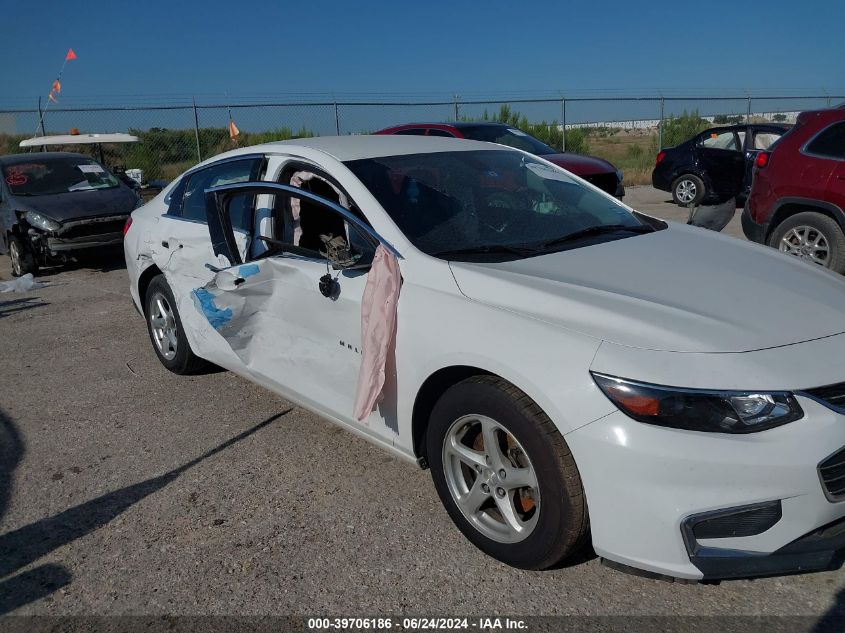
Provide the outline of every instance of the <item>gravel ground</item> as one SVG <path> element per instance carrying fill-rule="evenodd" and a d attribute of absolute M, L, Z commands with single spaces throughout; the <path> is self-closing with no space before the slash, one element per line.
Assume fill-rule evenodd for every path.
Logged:
<path fill-rule="evenodd" d="M 494 614 L 802 615 L 845 614 L 845 571 L 711 585 L 680 585 L 631 576 L 605 568 L 594 557 L 557 571 L 535 573 L 511 569 L 479 553 L 452 526 L 436 495 L 428 472 L 396 459 L 261 388 L 225 372 L 177 378 L 160 367 L 129 297 L 126 273 L 119 258 L 43 274 L 48 287 L 28 293 L 0 295 L 0 394 L 0 613 L 60 615 L 223 614 L 261 615 Z M 669 196 L 645 187 L 630 189 L 627 202 L 650 213 L 680 220 L 685 212 L 663 202 Z M 2 257 L 0 279 L 10 279 L 8 258 Z M 738 216 L 727 231 L 736 233 Z"/>

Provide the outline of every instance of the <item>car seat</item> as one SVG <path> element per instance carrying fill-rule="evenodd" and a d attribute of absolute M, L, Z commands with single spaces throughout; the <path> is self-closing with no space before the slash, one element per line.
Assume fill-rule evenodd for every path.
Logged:
<path fill-rule="evenodd" d="M 300 247 L 317 252 L 325 248 L 320 235 L 342 236 L 346 240 L 346 231 L 345 222 L 341 216 L 330 210 L 309 200 L 301 199 L 300 204 L 299 222 L 302 233 L 298 243 Z M 303 188 L 321 197 L 337 203 L 338 197 L 335 191 L 328 183 L 315 178 L 303 184 Z"/>

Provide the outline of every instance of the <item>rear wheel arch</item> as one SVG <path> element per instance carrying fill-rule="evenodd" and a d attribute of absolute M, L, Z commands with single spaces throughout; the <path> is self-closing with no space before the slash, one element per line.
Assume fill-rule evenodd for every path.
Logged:
<path fill-rule="evenodd" d="M 838 206 L 824 201 L 800 198 L 786 198 L 777 202 L 774 210 L 769 221 L 768 230 L 764 240 L 767 244 L 776 228 L 788 218 L 803 212 L 815 212 L 829 217 L 836 221 L 840 228 L 845 232 L 845 212 Z"/>
<path fill-rule="evenodd" d="M 150 284 L 155 277 L 164 273 L 154 264 L 152 265 L 146 268 L 141 274 L 138 281 L 138 296 L 143 310 L 146 310 L 146 295 Z"/>

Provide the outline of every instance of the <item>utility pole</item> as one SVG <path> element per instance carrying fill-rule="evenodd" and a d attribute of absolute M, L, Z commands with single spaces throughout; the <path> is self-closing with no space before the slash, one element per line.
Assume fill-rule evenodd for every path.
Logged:
<path fill-rule="evenodd" d="M 454 95 L 454 120 L 457 122 L 459 119 L 459 105 L 458 98 L 459 100 L 459 95 L 455 94 L 457 95 Z"/>
<path fill-rule="evenodd" d="M 44 115 L 42 108 L 41 101 L 41 96 L 39 96 L 38 99 L 39 123 L 40 131 L 42 137 L 46 135 L 43 121 Z M 41 150 L 46 152 L 46 146 L 42 145 Z"/>
<path fill-rule="evenodd" d="M 336 128 L 336 133 L 339 137 L 340 133 L 339 112 L 339 110 L 337 102 L 336 100 L 334 103 L 334 109 Z"/>
<path fill-rule="evenodd" d="M 196 145 L 197 157 L 198 163 L 202 161 L 199 133 L 198 112 L 195 97 L 193 99 L 193 110 L 195 126 L 195 137 Z"/>
<path fill-rule="evenodd" d="M 566 142 L 565 138 L 566 134 L 566 99 L 562 97 L 561 102 L 561 116 L 562 138 L 562 151 L 565 152 L 566 150 Z"/>
<path fill-rule="evenodd" d="M 663 149 L 663 139 L 664 117 L 664 112 L 665 100 L 663 96 L 661 96 L 660 103 L 660 115 L 658 129 L 658 149 L 661 150 Z"/>

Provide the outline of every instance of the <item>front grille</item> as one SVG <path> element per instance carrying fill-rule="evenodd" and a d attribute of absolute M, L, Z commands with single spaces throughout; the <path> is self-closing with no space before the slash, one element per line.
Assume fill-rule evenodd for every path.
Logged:
<path fill-rule="evenodd" d="M 806 393 L 825 402 L 831 406 L 839 408 L 845 408 L 845 382 L 807 390 Z"/>
<path fill-rule="evenodd" d="M 599 174 L 583 176 L 584 180 L 588 181 L 595 186 L 612 195 L 616 193 L 618 184 L 618 180 L 615 173 L 607 173 L 605 174 Z"/>
<path fill-rule="evenodd" d="M 845 447 L 822 462 L 818 467 L 820 477 L 823 485 L 828 496 L 831 500 L 838 500 L 845 497 Z"/>
<path fill-rule="evenodd" d="M 70 227 L 59 233 L 59 237 L 63 240 L 70 240 L 92 236 L 116 233 L 122 232 L 126 219 L 121 219 L 80 224 Z"/>

